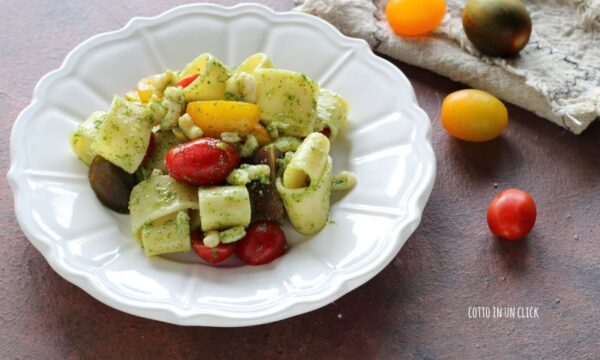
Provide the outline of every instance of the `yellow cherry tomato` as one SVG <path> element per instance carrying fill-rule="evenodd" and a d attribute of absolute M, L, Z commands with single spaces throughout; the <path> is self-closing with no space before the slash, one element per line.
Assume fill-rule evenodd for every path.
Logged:
<path fill-rule="evenodd" d="M 196 125 L 202 129 L 205 136 L 219 138 L 223 132 L 235 132 L 241 134 L 247 134 L 255 128 L 260 119 L 260 108 L 254 104 L 242 102 L 218 100 L 219 101 L 197 101 L 189 102 L 186 110 Z"/>
<path fill-rule="evenodd" d="M 404 36 L 410 36 L 421 35 L 432 31 L 437 28 L 445 16 L 446 10 L 446 5 L 445 0 L 390 0 L 387 5 L 385 10 L 388 21 L 391 27 L 396 34 Z"/>
<path fill-rule="evenodd" d="M 451 94 L 446 97 L 442 105 L 441 114 L 441 122 L 443 127 L 453 136 L 463 140 L 475 142 L 482 142 L 492 140 L 501 134 L 508 124 L 508 113 L 504 104 L 499 99 L 488 93 L 480 90 L 470 89 L 457 91 Z"/>

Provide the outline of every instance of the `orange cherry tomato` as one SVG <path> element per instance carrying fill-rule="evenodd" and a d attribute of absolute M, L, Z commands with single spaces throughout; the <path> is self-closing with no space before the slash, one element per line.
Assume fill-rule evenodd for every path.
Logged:
<path fill-rule="evenodd" d="M 445 16 L 446 10 L 446 5 L 445 0 L 390 0 L 385 9 L 388 22 L 395 33 L 402 36 L 412 36 L 421 35 L 432 31 L 437 28 Z"/>
<path fill-rule="evenodd" d="M 508 113 L 506 107 L 499 99 L 488 93 L 480 90 L 470 89 L 466 89 L 452 93 L 446 97 L 442 105 L 441 112 L 441 122 L 445 130 L 455 137 L 462 140 L 474 142 L 482 142 L 491 140 L 499 136 L 508 125 Z"/>

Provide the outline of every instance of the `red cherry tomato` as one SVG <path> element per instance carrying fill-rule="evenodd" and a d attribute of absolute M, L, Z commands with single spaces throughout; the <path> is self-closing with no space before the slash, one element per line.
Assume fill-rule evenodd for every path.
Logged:
<path fill-rule="evenodd" d="M 156 146 L 156 142 L 154 133 L 152 133 L 149 140 L 149 145 L 148 145 L 146 153 L 143 160 L 144 163 L 149 160 L 149 159 L 154 153 Z"/>
<path fill-rule="evenodd" d="M 199 73 L 196 73 L 182 79 L 178 82 L 177 82 L 176 86 L 180 86 L 183 88 L 185 88 L 191 84 L 199 75 Z"/>
<path fill-rule="evenodd" d="M 192 246 L 195 253 L 201 258 L 205 261 L 211 264 L 215 264 L 219 263 L 223 261 L 229 257 L 234 253 L 236 249 L 236 243 L 230 245 L 220 244 L 216 248 L 211 248 L 204 245 L 202 241 L 203 237 L 203 234 L 200 230 L 192 235 Z"/>
<path fill-rule="evenodd" d="M 507 240 L 518 240 L 524 238 L 531 230 L 535 223 L 537 215 L 536 205 L 530 194 L 524 191 L 516 189 L 508 189 L 498 194 L 492 201 L 489 206 L 487 216 L 488 224 L 494 235 Z"/>
<path fill-rule="evenodd" d="M 323 129 L 319 132 L 329 138 L 331 134 L 331 129 L 327 126 L 323 128 Z"/>
<path fill-rule="evenodd" d="M 239 165 L 239 156 L 234 147 L 220 140 L 209 138 L 201 138 L 187 143 L 176 145 L 168 151 L 165 160 L 167 170 L 170 176 L 177 180 L 196 186 L 203 186 L 216 185 L 223 182 L 229 173 Z"/>
<path fill-rule="evenodd" d="M 245 237 L 241 239 L 238 243 L 236 254 L 243 261 L 249 265 L 260 265 L 269 263 L 284 253 L 287 242 L 284 234 L 278 224 L 268 221 L 259 221 L 250 225 L 246 232 Z"/>

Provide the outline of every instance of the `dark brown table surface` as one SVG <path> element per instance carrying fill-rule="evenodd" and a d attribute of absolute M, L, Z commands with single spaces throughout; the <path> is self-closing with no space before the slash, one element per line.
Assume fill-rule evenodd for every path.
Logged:
<path fill-rule="evenodd" d="M 419 228 L 388 267 L 368 283 L 322 309 L 273 324 L 231 329 L 180 327 L 127 315 L 104 305 L 57 275 L 24 236 L 15 219 L 12 194 L 3 175 L 0 179 L 0 358 L 34 359 L 93 358 L 226 358 L 241 359 L 308 358 L 380 359 L 403 358 L 428 359 L 463 358 L 600 358 L 600 124 L 595 124 L 581 136 L 575 136 L 519 108 L 509 106 L 511 125 L 501 138 L 485 144 L 463 143 L 450 138 L 439 125 L 438 115 L 443 96 L 463 86 L 426 71 L 396 63 L 414 85 L 420 103 L 432 119 L 434 147 L 439 168 L 436 184 Z M 91 1 L 8 1 L 2 1 L 0 16 L 0 173 L 5 174 L 9 166 L 9 137 L 13 121 L 30 100 L 34 86 L 43 74 L 58 67 L 68 52 L 80 42 L 97 33 L 120 28 L 134 15 L 155 15 L 184 1 Z M 488 203 L 498 190 L 511 187 L 526 189 L 536 198 L 539 212 L 538 223 L 526 241 L 511 243 L 495 240 L 486 227 L 485 212 Z M 539 318 L 527 319 L 468 318 L 470 306 L 537 306 Z M 291 9 L 293 0 L 264 0 L 278 10 Z M 238 1 L 218 1 L 229 6 Z"/>

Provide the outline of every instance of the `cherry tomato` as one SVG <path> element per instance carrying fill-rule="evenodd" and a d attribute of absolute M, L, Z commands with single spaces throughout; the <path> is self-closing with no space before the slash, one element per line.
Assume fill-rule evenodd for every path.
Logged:
<path fill-rule="evenodd" d="M 462 140 L 476 142 L 482 142 L 492 140 L 501 134 L 508 124 L 508 113 L 504 104 L 498 99 L 492 95 L 483 91 L 472 89 L 467 89 L 455 92 L 447 96 L 442 104 L 441 115 L 441 121 L 444 128 L 453 136 Z"/>
<path fill-rule="evenodd" d="M 329 138 L 331 134 L 331 129 L 327 126 L 323 128 L 320 132 L 324 135 Z"/>
<path fill-rule="evenodd" d="M 202 241 L 203 237 L 203 233 L 200 231 L 196 231 L 192 236 L 192 246 L 195 253 L 201 258 L 205 261 L 211 264 L 215 264 L 219 263 L 223 261 L 229 257 L 234 253 L 236 249 L 236 243 L 230 245 L 224 244 L 219 244 L 216 248 L 211 248 L 204 245 Z"/>
<path fill-rule="evenodd" d="M 245 237 L 239 241 L 236 253 L 240 259 L 250 265 L 260 265 L 269 263 L 284 253 L 287 242 L 284 234 L 280 227 L 275 222 L 265 221 L 259 221 L 251 224 L 247 230 Z"/>
<path fill-rule="evenodd" d="M 445 16 L 446 10 L 446 5 L 445 0 L 390 0 L 387 5 L 385 10 L 388 21 L 391 27 L 396 34 L 404 36 L 410 36 L 421 35 L 432 31 L 437 28 Z"/>
<path fill-rule="evenodd" d="M 199 73 L 196 73 L 182 79 L 178 82 L 177 82 L 176 86 L 180 86 L 183 88 L 185 88 L 191 84 L 199 75 Z"/>
<path fill-rule="evenodd" d="M 516 189 L 508 189 L 500 193 L 493 199 L 488 208 L 487 218 L 489 226 L 494 235 L 507 240 L 518 240 L 524 238 L 531 230 L 535 223 L 537 215 L 536 205 L 530 194 L 524 191 Z"/>
<path fill-rule="evenodd" d="M 156 141 L 154 133 L 152 133 L 150 137 L 148 146 L 146 152 L 146 153 L 142 162 L 144 163 L 149 160 L 149 159 L 154 153 L 156 146 Z"/>
<path fill-rule="evenodd" d="M 176 145 L 168 151 L 165 160 L 167 170 L 170 176 L 177 180 L 196 186 L 203 186 L 216 185 L 224 181 L 228 174 L 239 165 L 239 156 L 235 149 L 230 145 L 220 140 L 209 138 L 201 138 L 187 143 Z"/>

